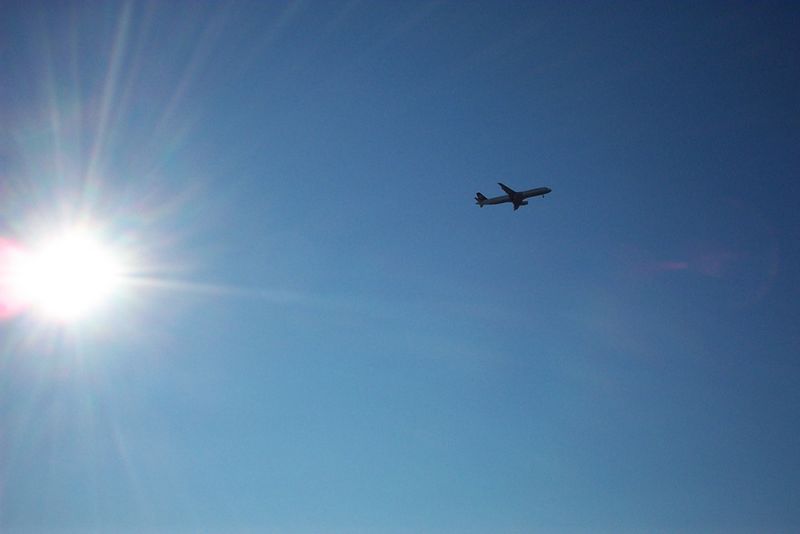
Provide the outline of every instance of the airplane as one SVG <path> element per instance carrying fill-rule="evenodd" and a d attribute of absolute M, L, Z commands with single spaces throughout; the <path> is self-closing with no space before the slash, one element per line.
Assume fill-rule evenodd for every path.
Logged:
<path fill-rule="evenodd" d="M 485 205 L 491 205 L 509 202 L 513 203 L 513 209 L 516 210 L 520 207 L 528 204 L 527 198 L 539 196 L 543 196 L 551 192 L 551 189 L 547 187 L 541 187 L 519 192 L 515 191 L 502 183 L 497 183 L 504 191 L 506 195 L 490 198 L 485 197 L 482 193 L 478 192 L 475 198 L 476 202 L 481 208 Z"/>

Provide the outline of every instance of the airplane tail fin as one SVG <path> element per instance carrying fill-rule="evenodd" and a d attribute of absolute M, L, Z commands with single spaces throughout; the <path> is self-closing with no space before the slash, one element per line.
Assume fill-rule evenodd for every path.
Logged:
<path fill-rule="evenodd" d="M 475 197 L 476 203 L 477 204 L 481 207 L 483 207 L 484 202 L 487 200 L 487 196 L 486 198 L 482 193 L 478 192 L 477 192 Z"/>

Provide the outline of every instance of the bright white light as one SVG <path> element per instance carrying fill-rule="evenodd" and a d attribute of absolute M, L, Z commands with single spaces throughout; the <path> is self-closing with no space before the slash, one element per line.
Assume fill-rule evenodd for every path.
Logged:
<path fill-rule="evenodd" d="M 89 233 L 81 230 L 72 230 L 47 241 L 17 264 L 14 282 L 18 293 L 27 304 L 37 308 L 48 316 L 63 321 L 72 321 L 83 317 L 106 300 L 118 288 L 122 274 L 121 266 L 110 250 Z"/>

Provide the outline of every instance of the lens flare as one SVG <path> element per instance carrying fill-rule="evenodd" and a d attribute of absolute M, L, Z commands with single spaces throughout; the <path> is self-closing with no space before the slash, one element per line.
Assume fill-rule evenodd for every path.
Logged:
<path fill-rule="evenodd" d="M 0 238 L 0 319 L 8 319 L 21 313 L 25 307 L 25 299 L 21 289 L 19 276 L 27 260 L 27 256 L 22 247 L 11 240 Z"/>

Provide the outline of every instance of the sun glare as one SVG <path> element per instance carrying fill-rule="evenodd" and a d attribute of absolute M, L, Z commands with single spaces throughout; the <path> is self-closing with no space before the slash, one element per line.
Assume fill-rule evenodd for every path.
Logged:
<path fill-rule="evenodd" d="M 72 230 L 45 241 L 41 246 L 28 253 L 16 263 L 14 281 L 16 292 L 27 305 L 37 309 L 49 317 L 64 321 L 71 321 L 82 318 L 101 304 L 118 288 L 122 274 L 121 265 L 110 249 L 88 232 L 80 230 Z"/>

